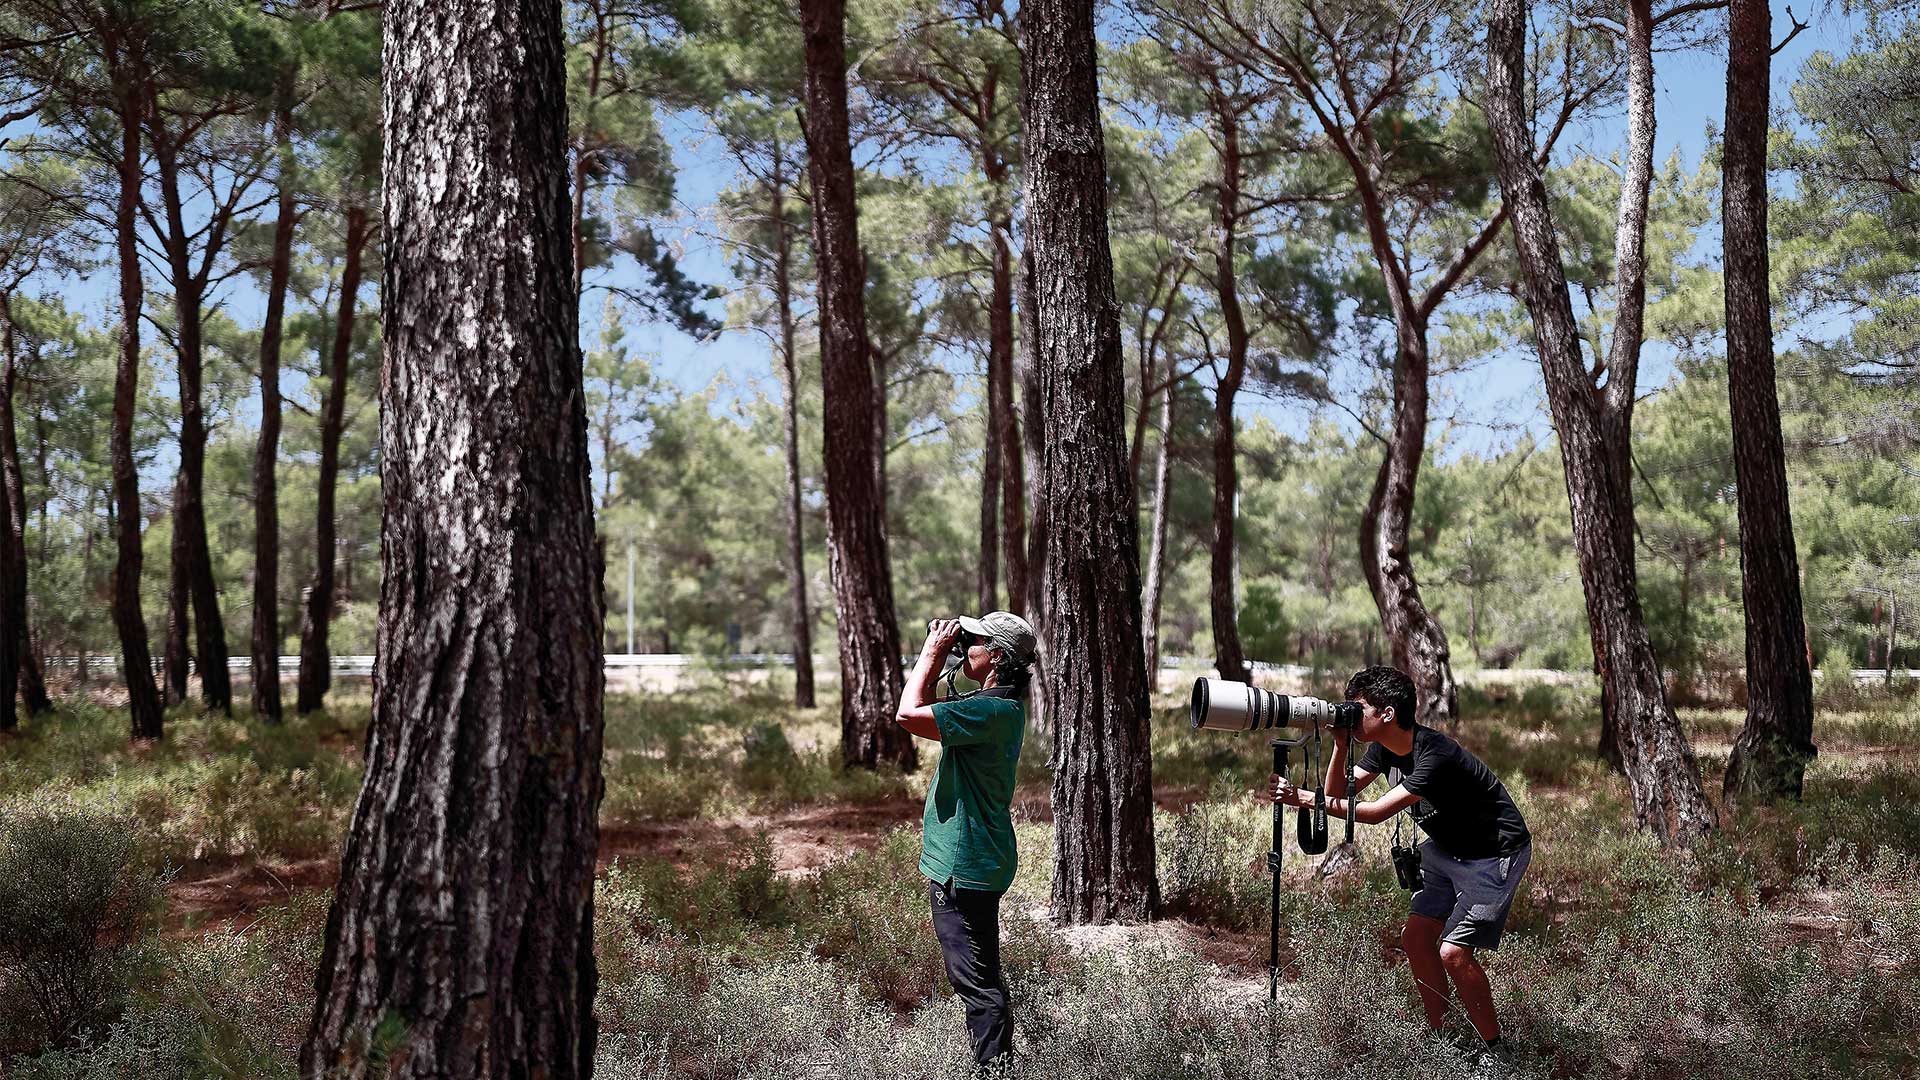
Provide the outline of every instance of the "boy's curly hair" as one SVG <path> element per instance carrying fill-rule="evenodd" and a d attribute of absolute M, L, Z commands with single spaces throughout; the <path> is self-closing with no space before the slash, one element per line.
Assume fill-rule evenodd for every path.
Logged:
<path fill-rule="evenodd" d="M 1353 675 L 1345 687 L 1345 697 L 1351 701 L 1363 701 L 1377 709 L 1394 708 L 1396 722 L 1401 728 L 1412 729 L 1417 715 L 1418 696 L 1415 684 L 1407 674 L 1390 666 L 1376 665 L 1365 668 Z"/>

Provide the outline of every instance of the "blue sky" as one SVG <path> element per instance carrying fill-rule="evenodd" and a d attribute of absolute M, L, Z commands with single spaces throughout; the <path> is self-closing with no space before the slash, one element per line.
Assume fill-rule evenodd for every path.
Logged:
<path fill-rule="evenodd" d="M 1499 449 L 1526 431 L 1543 436 L 1550 428 L 1538 384 L 1538 367 L 1530 352 L 1514 350 L 1437 381 L 1434 391 L 1433 431 L 1455 451 Z M 768 339 L 756 333 L 730 332 L 702 343 L 659 323 L 630 324 L 627 345 L 650 361 L 656 374 L 688 390 L 701 390 L 723 375 L 733 393 L 774 392 Z M 1677 149 L 1689 166 L 1697 163 L 1707 144 L 1707 130 L 1723 122 L 1724 55 L 1713 50 L 1660 54 L 1656 59 L 1658 131 L 1657 162 Z M 674 145 L 678 168 L 677 193 L 683 220 L 667 231 L 684 248 L 683 267 L 700 281 L 724 285 L 730 280 L 718 244 L 700 235 L 700 218 L 732 176 L 720 146 L 701 129 L 697 116 L 664 117 L 665 132 Z M 1781 109 L 1800 63 L 1815 51 L 1846 52 L 1860 22 L 1830 9 L 1811 18 L 1812 26 L 1775 57 L 1773 103 Z M 117 318 L 113 272 L 104 266 L 84 280 L 66 283 L 67 299 L 103 324 Z M 1618 150 L 1624 130 L 1618 114 L 1599 117 L 1565 136 L 1560 161 L 1575 153 L 1610 154 Z M 1312 412 L 1299 404 L 1243 396 L 1242 416 L 1264 416 L 1286 429 L 1303 429 Z M 228 310 L 243 323 L 258 323 L 264 303 L 248 282 L 237 282 L 223 296 Z M 1672 357 L 1650 346 L 1642 374 L 1642 393 L 1655 389 L 1672 375 Z M 595 293 L 583 308 L 582 336 L 589 348 L 599 329 L 600 301 Z M 1789 24 L 1786 4 L 1774 5 L 1775 36 L 1783 36 Z M 150 469 L 156 477 L 171 470 L 171 453 L 164 448 Z M 627 265 L 603 272 L 611 282 L 636 272 Z M 289 379 L 288 394 L 304 393 L 297 378 Z M 249 403 L 244 412 L 257 416 L 257 403 Z M 711 312 L 723 317 L 720 303 Z"/>
<path fill-rule="evenodd" d="M 1437 435 L 1449 420 L 1455 424 L 1448 443 L 1456 450 L 1495 450 L 1520 436 L 1514 425 L 1541 436 L 1550 429 L 1533 354 L 1516 350 L 1439 381 L 1435 389 L 1434 418 Z M 1724 122 L 1725 53 L 1703 49 L 1656 56 L 1658 135 L 1656 163 L 1677 150 L 1691 168 L 1707 148 L 1707 132 Z M 735 387 L 771 386 L 770 354 L 764 337 L 731 332 L 712 342 L 698 343 L 663 325 L 634 326 L 627 341 L 651 358 L 658 373 L 689 389 L 701 388 L 723 373 Z M 688 118 L 677 118 L 666 127 L 677 148 L 679 199 L 691 212 L 709 204 L 731 177 L 717 149 Z M 1773 104 L 1777 112 L 1785 103 L 1800 62 L 1816 51 L 1845 52 L 1850 48 L 1859 21 L 1831 9 L 1809 20 L 1812 25 L 1774 58 Z M 1623 142 L 1625 128 L 1616 112 L 1569 132 L 1556 159 L 1563 161 L 1575 153 L 1612 154 Z M 726 281 L 725 266 L 714 243 L 684 234 L 686 268 L 704 281 Z M 1243 416 L 1265 416 L 1285 428 L 1302 429 L 1312 412 L 1297 404 L 1244 396 Z M 1641 377 L 1642 394 L 1656 389 L 1671 377 L 1673 356 L 1649 345 Z M 1775 38 L 1784 37 L 1790 24 L 1787 4 L 1774 4 Z"/>

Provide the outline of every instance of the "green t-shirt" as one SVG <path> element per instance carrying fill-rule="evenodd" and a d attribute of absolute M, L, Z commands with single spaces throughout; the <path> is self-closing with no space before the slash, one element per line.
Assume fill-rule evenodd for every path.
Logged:
<path fill-rule="evenodd" d="M 982 696 L 934 704 L 933 715 L 941 736 L 942 749 L 934 781 L 929 787 L 923 820 L 922 874 L 931 880 L 984 891 L 1005 891 L 1012 883 L 1018 858 L 1010 811 L 1025 728 L 1025 712 L 1019 700 Z"/>

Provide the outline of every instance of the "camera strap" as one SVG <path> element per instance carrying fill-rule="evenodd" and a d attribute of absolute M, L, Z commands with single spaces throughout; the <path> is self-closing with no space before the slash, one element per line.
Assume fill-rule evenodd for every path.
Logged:
<path fill-rule="evenodd" d="M 1297 813 L 1297 841 L 1304 854 L 1313 855 L 1324 854 L 1328 845 L 1327 804 L 1323 763 L 1325 757 L 1320 726 L 1316 722 L 1310 746 L 1303 754 L 1307 777 L 1314 782 L 1314 804 L 1312 808 L 1300 807 Z"/>

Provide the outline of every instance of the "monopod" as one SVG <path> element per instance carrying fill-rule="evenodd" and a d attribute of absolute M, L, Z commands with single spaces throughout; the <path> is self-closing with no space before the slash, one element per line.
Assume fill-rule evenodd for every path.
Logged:
<path fill-rule="evenodd" d="M 1270 1001 L 1277 1001 L 1279 969 L 1279 942 L 1278 921 L 1279 917 L 1285 806 L 1275 799 L 1272 811 L 1272 838 L 1267 860 L 1271 876 L 1270 903 L 1270 944 L 1269 959 L 1270 981 Z M 1317 737 L 1317 730 L 1311 734 L 1304 734 L 1295 739 L 1272 739 L 1273 774 L 1284 777 L 1288 774 L 1290 749 L 1303 745 L 1309 738 Z"/>

